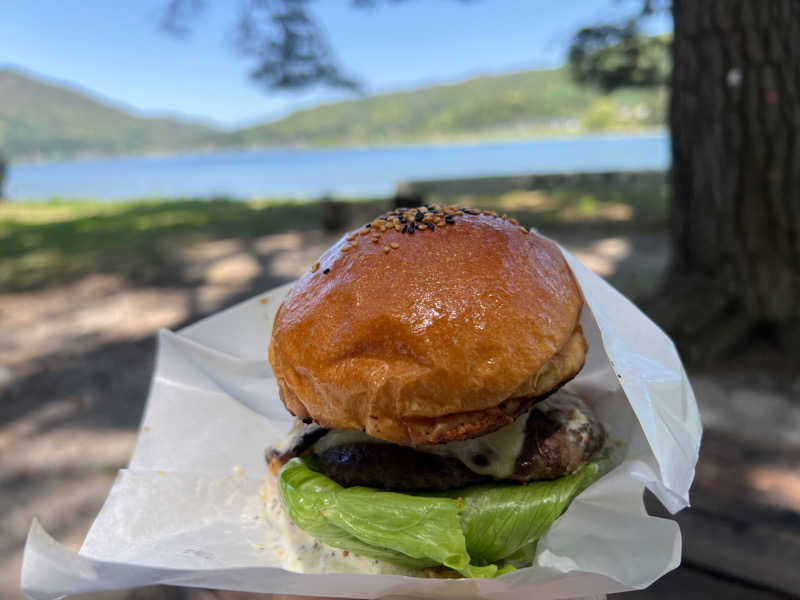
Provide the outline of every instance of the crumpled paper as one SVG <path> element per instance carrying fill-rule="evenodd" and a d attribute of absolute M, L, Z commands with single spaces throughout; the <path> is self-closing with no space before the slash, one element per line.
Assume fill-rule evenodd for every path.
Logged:
<path fill-rule="evenodd" d="M 702 432 L 694 394 L 671 340 L 622 295 L 564 251 L 587 300 L 581 320 L 590 348 L 585 368 L 566 388 L 590 402 L 616 442 L 623 462 L 577 497 L 540 541 L 534 565 L 490 580 L 433 580 L 392 575 L 302 574 L 283 570 L 267 548 L 258 491 L 267 472 L 263 455 L 265 447 L 286 435 L 292 419 L 282 406 L 266 354 L 272 320 L 290 285 L 280 287 L 208 318 L 177 333 L 160 331 L 156 368 L 137 444 L 128 468 L 120 472 L 80 551 L 75 553 L 56 543 L 35 520 L 29 530 L 22 571 L 22 589 L 31 599 L 48 600 L 71 594 L 157 584 L 180 585 L 256 592 L 360 598 L 397 597 L 515 599 L 596 598 L 604 594 L 645 587 L 680 564 L 681 535 L 676 522 L 646 515 L 642 493 L 647 486 L 672 513 L 687 506 Z"/>

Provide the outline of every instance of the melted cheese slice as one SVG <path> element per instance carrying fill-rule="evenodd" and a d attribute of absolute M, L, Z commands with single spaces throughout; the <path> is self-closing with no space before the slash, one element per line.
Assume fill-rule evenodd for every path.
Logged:
<path fill-rule="evenodd" d="M 526 412 L 511 424 L 493 432 L 479 437 L 436 445 L 423 445 L 416 449 L 445 457 L 452 457 L 457 458 L 466 466 L 474 472 L 500 479 L 507 478 L 513 474 L 516 461 L 522 449 L 524 441 L 528 412 Z"/>

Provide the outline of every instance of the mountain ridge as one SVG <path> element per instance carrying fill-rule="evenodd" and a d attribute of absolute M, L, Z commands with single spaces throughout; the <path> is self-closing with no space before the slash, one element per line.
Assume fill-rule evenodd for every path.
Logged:
<path fill-rule="evenodd" d="M 176 150 L 195 145 L 215 133 L 214 129 L 196 123 L 158 116 L 138 116 L 105 100 L 67 86 L 33 77 L 16 69 L 5 67 L 0 70 L 0 147 L 9 157 L 40 158 L 103 155 L 160 150 Z"/>
<path fill-rule="evenodd" d="M 10 67 L 0 67 L 0 151 L 13 160 L 54 159 L 241 147 L 374 145 L 398 143 L 439 142 L 585 133 L 589 131 L 634 131 L 663 125 L 666 108 L 666 89 L 623 89 L 608 95 L 573 83 L 566 68 L 520 71 L 512 73 L 479 75 L 462 81 L 430 85 L 410 90 L 389 92 L 301 109 L 279 119 L 231 131 L 181 118 L 136 115 L 119 103 L 71 86 L 45 80 Z"/>

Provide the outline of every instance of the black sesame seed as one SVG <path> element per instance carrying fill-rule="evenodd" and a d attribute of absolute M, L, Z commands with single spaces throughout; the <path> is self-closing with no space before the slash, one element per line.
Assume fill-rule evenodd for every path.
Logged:
<path fill-rule="evenodd" d="M 450 224 L 454 224 L 455 223 L 454 219 L 452 215 L 446 215 L 445 218 L 446 223 Z"/>
<path fill-rule="evenodd" d="M 369 224 L 366 224 L 366 228 L 371 228 L 371 223 L 367 223 Z"/>
<path fill-rule="evenodd" d="M 302 421 L 305 424 L 311 424 L 313 421 L 313 419 L 309 417 L 307 418 L 303 418 Z"/>
<path fill-rule="evenodd" d="M 402 233 L 406 233 L 408 230 L 408 225 L 404 225 L 402 229 Z"/>
<path fill-rule="evenodd" d="M 435 226 L 432 222 L 428 222 L 427 225 L 430 230 L 435 230 Z"/>
<path fill-rule="evenodd" d="M 323 270 L 323 274 L 328 274 L 330 272 L 330 268 L 327 268 Z"/>
<path fill-rule="evenodd" d="M 417 211 L 415 218 L 415 219 L 417 222 L 421 222 L 422 221 L 424 217 L 424 213 L 420 212 L 422 211 Z"/>
<path fill-rule="evenodd" d="M 407 221 L 405 217 L 401 215 L 399 219 L 401 223 L 407 223 Z"/>
<path fill-rule="evenodd" d="M 408 233 L 410 234 L 414 234 L 415 229 L 415 225 L 413 222 L 409 224 L 408 229 Z"/>

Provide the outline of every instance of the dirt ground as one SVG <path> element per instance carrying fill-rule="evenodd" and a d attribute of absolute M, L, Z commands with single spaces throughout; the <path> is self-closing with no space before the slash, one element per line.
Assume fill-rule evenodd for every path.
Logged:
<path fill-rule="evenodd" d="M 318 231 L 264 236 L 244 244 L 238 239 L 222 239 L 185 249 L 185 263 L 204 283 L 193 287 L 180 286 L 134 287 L 115 276 L 90 276 L 59 288 L 13 294 L 0 294 L 0 564 L 0 598 L 22 599 L 18 584 L 23 544 L 32 519 L 36 516 L 53 536 L 70 548 L 78 549 L 118 470 L 124 467 L 132 450 L 147 391 L 155 351 L 154 335 L 160 327 L 177 329 L 232 303 L 294 279 L 309 267 L 334 238 Z M 761 407 L 752 426 L 800 445 L 800 380 L 777 383 L 771 378 L 750 378 L 737 374 L 697 374 L 694 379 L 706 426 L 724 431 L 741 429 L 742 418 L 753 423 L 755 406 Z M 560 236 L 560 241 L 593 269 L 633 296 L 654 287 L 668 260 L 667 240 L 663 234 L 583 235 Z M 153 588 L 130 592 L 98 594 L 91 598 L 175 598 L 184 593 L 166 588 Z M 195 591 L 192 598 L 212 597 Z M 789 500 L 797 490 L 786 488 Z"/>

